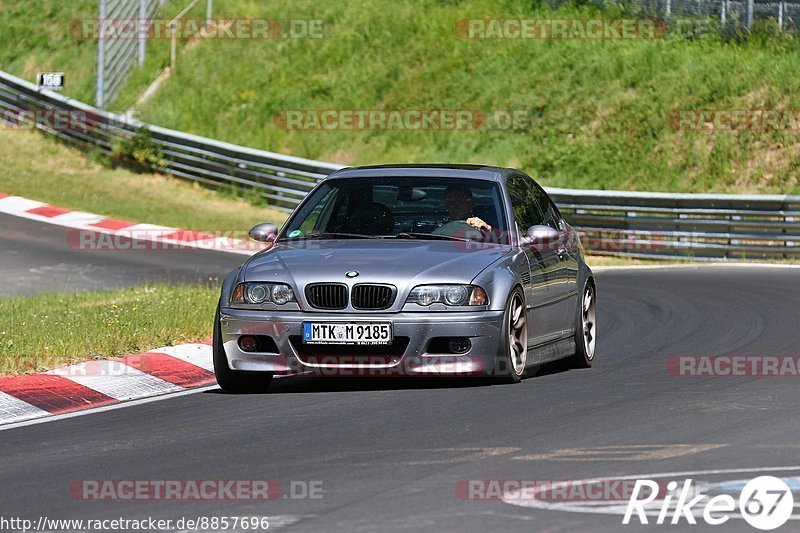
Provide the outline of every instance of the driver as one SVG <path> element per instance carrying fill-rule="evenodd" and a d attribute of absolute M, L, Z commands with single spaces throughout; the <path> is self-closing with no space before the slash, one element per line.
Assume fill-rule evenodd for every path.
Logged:
<path fill-rule="evenodd" d="M 470 227 L 482 231 L 491 231 L 492 227 L 480 218 L 473 215 L 474 209 L 472 194 L 469 188 L 462 186 L 458 186 L 454 185 L 447 188 L 445 192 L 445 201 L 450 216 L 452 220 L 435 229 L 432 233 L 443 235 L 452 235 L 458 231 Z"/>

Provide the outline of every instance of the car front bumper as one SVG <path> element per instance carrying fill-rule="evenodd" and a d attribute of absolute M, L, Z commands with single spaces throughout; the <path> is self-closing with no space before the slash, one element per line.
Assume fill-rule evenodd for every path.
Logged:
<path fill-rule="evenodd" d="M 332 376 L 439 376 L 470 376 L 487 375 L 492 371 L 499 351 L 504 311 L 452 312 L 417 312 L 353 314 L 261 311 L 223 308 L 220 315 L 220 332 L 224 349 L 230 368 L 234 370 L 268 372 L 279 374 L 309 373 Z M 347 354 L 348 348 L 339 346 L 336 355 L 324 353 L 325 347 L 305 348 L 301 343 L 304 321 L 327 322 L 392 322 L 395 343 L 402 343 L 391 349 L 378 346 L 353 348 L 354 355 Z M 431 340 L 437 337 L 467 337 L 472 345 L 464 354 L 428 353 Z M 266 352 L 243 352 L 237 342 L 242 335 L 259 335 L 273 337 L 278 351 Z M 309 355 L 309 351 L 323 352 Z"/>

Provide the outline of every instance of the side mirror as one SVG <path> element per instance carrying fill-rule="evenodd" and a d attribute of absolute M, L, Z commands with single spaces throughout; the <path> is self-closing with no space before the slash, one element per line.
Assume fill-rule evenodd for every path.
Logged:
<path fill-rule="evenodd" d="M 249 237 L 255 241 L 267 243 L 268 242 L 273 242 L 277 237 L 277 231 L 278 229 L 276 225 L 271 223 L 263 223 L 253 227 L 249 232 Z"/>
<path fill-rule="evenodd" d="M 526 236 L 529 244 L 534 246 L 539 245 L 546 245 L 556 241 L 560 238 L 560 233 L 551 227 L 546 225 L 535 225 L 527 229 Z"/>

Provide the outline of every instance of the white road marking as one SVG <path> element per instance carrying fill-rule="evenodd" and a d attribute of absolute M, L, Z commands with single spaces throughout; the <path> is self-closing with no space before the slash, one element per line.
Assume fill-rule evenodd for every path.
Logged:
<path fill-rule="evenodd" d="M 510 491 L 503 494 L 501 500 L 508 504 L 520 507 L 568 512 L 598 514 L 623 515 L 627 507 L 627 501 L 618 505 L 608 502 L 602 502 L 599 507 L 598 502 L 556 502 L 541 500 L 534 498 L 519 498 L 519 491 Z M 668 478 L 679 478 L 709 475 L 718 475 L 748 473 L 785 472 L 800 471 L 800 466 L 792 465 L 793 466 L 752 468 L 718 469 L 671 472 L 650 473 L 633 475 L 611 476 L 559 482 L 559 484 L 582 485 L 598 484 L 607 481 Z M 799 520 L 800 516 L 791 516 L 791 520 Z M 741 516 L 733 515 L 735 517 L 741 518 Z"/>
<path fill-rule="evenodd" d="M 209 371 L 213 371 L 213 351 L 212 346 L 204 344 L 182 344 L 182 345 L 151 350 L 151 353 L 159 353 L 168 355 L 184 361 Z"/>
<path fill-rule="evenodd" d="M 49 415 L 50 413 L 21 400 L 4 392 L 0 391 L 0 420 L 9 421 L 13 423 Z"/>
<path fill-rule="evenodd" d="M 151 241 L 160 239 L 163 235 L 167 235 L 179 231 L 179 228 L 174 228 L 150 224 L 140 223 L 112 232 L 115 234 L 140 240 L 147 240 Z"/>
<path fill-rule="evenodd" d="M 674 269 L 687 269 L 719 268 L 723 267 L 728 268 L 777 268 L 796 269 L 800 268 L 800 264 L 762 263 L 722 262 L 712 262 L 710 263 L 690 263 L 655 265 L 619 265 L 593 266 L 589 265 L 593 272 L 597 272 L 619 270 L 651 270 Z"/>
<path fill-rule="evenodd" d="M 107 220 L 117 220 L 112 218 L 85 212 L 73 211 L 52 217 L 47 217 L 27 212 L 36 208 L 49 205 L 49 204 L 16 196 L 0 197 L 0 213 L 65 227 L 145 241 L 167 243 L 173 246 L 178 245 L 188 248 L 207 249 L 214 251 L 250 256 L 256 252 L 250 241 L 225 237 L 213 237 L 197 241 L 174 239 L 163 240 L 163 236 L 181 231 L 182 229 L 144 223 L 139 223 L 118 230 L 99 227 L 91 225 Z"/>
<path fill-rule="evenodd" d="M 187 395 L 199 393 L 211 390 L 218 389 L 218 385 L 212 385 L 208 386 L 155 396 L 93 408 L 57 415 L 48 416 L 31 420 L 27 420 L 3 425 L 0 425 L 0 431 L 4 431 L 28 426 L 42 424 L 80 416 L 90 415 L 102 412 L 110 411 L 174 398 Z"/>
<path fill-rule="evenodd" d="M 75 211 L 74 211 L 53 217 L 50 219 L 53 223 L 74 228 L 80 228 L 106 220 L 107 217 L 85 212 Z"/>
<path fill-rule="evenodd" d="M 383 465 L 409 465 L 413 466 L 441 464 L 451 464 L 476 461 L 491 457 L 503 455 L 520 451 L 520 448 L 512 447 L 496 447 L 492 448 L 431 448 L 409 449 L 389 449 L 338 453 L 323 457 L 309 458 L 308 461 L 319 462 L 338 462 L 347 460 L 348 464 L 352 466 Z M 376 456 L 377 460 L 373 461 L 364 460 L 372 456 Z M 408 455 L 410 460 L 403 460 L 402 455 Z M 348 462 L 353 459 L 358 462 Z"/>
<path fill-rule="evenodd" d="M 96 361 L 90 361 L 74 366 L 81 367 L 79 372 L 67 375 L 59 371 L 59 375 L 118 400 L 123 401 L 175 391 L 181 391 L 183 388 L 124 364 L 118 361 L 100 360 Z"/>
<path fill-rule="evenodd" d="M 633 445 L 580 448 L 569 448 L 556 450 L 549 452 L 534 454 L 529 454 L 513 457 L 512 460 L 523 461 L 629 461 L 658 460 L 683 456 L 707 451 L 727 446 L 720 444 L 673 444 L 671 445 Z"/>
<path fill-rule="evenodd" d="M 24 213 L 26 211 L 47 205 L 46 203 L 38 201 L 30 200 L 16 196 L 10 196 L 0 200 L 0 212 L 16 216 L 19 216 L 32 219 L 41 219 L 46 217 Z"/>

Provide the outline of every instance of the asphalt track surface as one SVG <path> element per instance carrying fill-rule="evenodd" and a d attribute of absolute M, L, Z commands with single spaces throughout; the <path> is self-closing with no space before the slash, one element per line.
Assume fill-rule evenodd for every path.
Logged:
<path fill-rule="evenodd" d="M 150 249 L 126 249 L 130 239 L 119 238 L 121 250 L 78 250 L 76 230 L 4 214 L 0 214 L 0 271 L 4 281 L 0 286 L 0 296 L 15 294 L 35 294 L 44 292 L 93 290 L 105 288 L 117 288 L 159 281 L 180 282 L 193 282 L 219 278 L 243 262 L 243 256 L 220 252 L 214 252 L 192 248 Z M 144 244 L 152 248 L 152 244 Z"/>
<path fill-rule="evenodd" d="M 800 419 L 797 415 L 797 377 L 687 378 L 668 374 L 665 361 L 672 355 L 797 355 L 800 342 L 798 271 L 783 268 L 691 268 L 605 271 L 597 273 L 599 338 L 595 368 L 569 371 L 558 365 L 517 385 L 490 385 L 453 380 L 284 378 L 275 382 L 269 394 L 227 395 L 216 389 L 77 417 L 0 431 L 0 516 L 30 518 L 131 519 L 212 516 L 268 516 L 288 531 L 606 531 L 673 530 L 666 526 L 622 526 L 621 517 L 519 507 L 500 501 L 466 501 L 456 495 L 458 481 L 476 479 L 562 480 L 649 473 L 739 468 L 759 469 L 800 465 Z M 71 498 L 67 488 L 78 479 L 184 480 L 191 479 L 270 479 L 280 481 L 286 494 L 291 482 L 322 482 L 322 499 L 283 499 L 265 502 L 235 501 L 82 501 Z M 715 528 L 703 525 L 676 528 L 693 531 L 755 531 L 740 520 Z M 3 247 L 10 241 L 4 218 Z M 46 259 L 45 248 L 28 257 Z M 65 251 L 64 261 L 81 262 Z M 781 530 L 799 530 L 795 521 Z M 217 267 L 209 257 L 209 272 Z M 156 273 L 173 272 L 173 265 Z"/>

